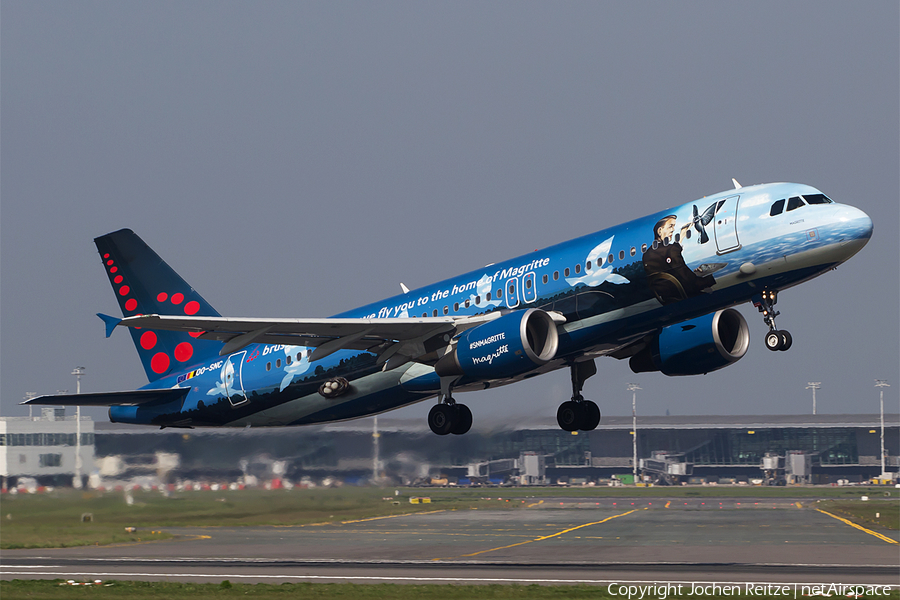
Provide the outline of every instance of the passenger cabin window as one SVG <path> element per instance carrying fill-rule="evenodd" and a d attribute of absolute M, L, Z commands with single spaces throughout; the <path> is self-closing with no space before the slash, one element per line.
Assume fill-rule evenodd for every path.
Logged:
<path fill-rule="evenodd" d="M 457 302 L 458 303 L 454 303 L 454 309 L 453 307 L 454 312 L 458 312 L 459 308 L 459 303 Z"/>
<path fill-rule="evenodd" d="M 641 252 L 644 253 L 647 251 L 648 247 L 646 243 L 641 245 Z"/>
<path fill-rule="evenodd" d="M 614 259 L 614 255 L 613 254 L 609 254 L 607 258 L 607 264 L 611 264 L 612 263 Z"/>
<path fill-rule="evenodd" d="M 480 304 L 481 300 L 481 296 L 479 295 L 478 294 L 475 298 L 475 304 L 478 305 Z"/>
<path fill-rule="evenodd" d="M 542 282 L 543 284 L 547 284 L 548 282 L 548 277 L 545 273 L 542 278 Z"/>
<path fill-rule="evenodd" d="M 826 204 L 833 203 L 833 201 L 823 194 L 808 194 L 801 197 L 806 201 L 806 203 L 811 205 L 814 204 Z"/>
<path fill-rule="evenodd" d="M 784 209 L 784 207 L 786 200 L 782 199 L 775 202 L 772 206 L 770 210 L 770 216 L 776 216 L 782 213 Z"/>
<path fill-rule="evenodd" d="M 465 308 L 469 308 L 470 306 L 470 300 L 468 299 L 466 299 L 464 303 Z"/>
<path fill-rule="evenodd" d="M 287 365 L 291 365 L 293 361 L 292 358 L 292 356 L 288 355 L 285 360 L 285 361 Z"/>
<path fill-rule="evenodd" d="M 443 309 L 443 314 L 445 315 L 449 314 L 449 308 L 448 306 L 444 306 Z"/>
<path fill-rule="evenodd" d="M 576 274 L 580 274 L 581 270 L 581 266 L 580 264 L 576 264 L 575 267 L 575 272 Z"/>
<path fill-rule="evenodd" d="M 692 234 L 692 232 L 689 228 L 685 233 L 685 237 L 686 239 L 690 239 Z"/>
<path fill-rule="evenodd" d="M 630 254 L 633 258 L 636 254 L 636 249 L 635 247 L 631 247 L 630 252 Z"/>
<path fill-rule="evenodd" d="M 433 311 L 433 317 L 438 317 L 438 311 L 439 310 L 435 309 Z"/>
<path fill-rule="evenodd" d="M 624 250 L 620 250 L 619 255 L 619 259 L 622 260 L 624 259 L 625 255 L 625 254 Z"/>
<path fill-rule="evenodd" d="M 788 201 L 787 211 L 791 211 L 805 205 L 803 201 L 799 196 L 796 197 L 791 197 Z"/>
<path fill-rule="evenodd" d="M 501 299 L 503 296 L 503 292 L 502 288 L 496 290 L 496 295 L 497 299 Z"/>
<path fill-rule="evenodd" d="M 586 264 L 586 270 L 590 271 L 592 267 L 592 261 L 587 261 Z"/>
<path fill-rule="evenodd" d="M 564 271 L 564 276 L 567 277 L 570 275 L 570 270 L 569 268 L 565 268 Z"/>
<path fill-rule="evenodd" d="M 490 302 L 492 298 L 492 295 L 489 291 L 486 295 L 486 301 Z"/>
<path fill-rule="evenodd" d="M 559 279 L 559 273 L 558 271 L 554 271 L 553 276 L 554 281 L 555 281 Z"/>
<path fill-rule="evenodd" d="M 271 370 L 271 362 L 267 362 L 266 365 L 266 370 L 269 371 Z"/>
<path fill-rule="evenodd" d="M 281 367 L 281 359 L 277 359 L 275 362 L 276 369 Z"/>
<path fill-rule="evenodd" d="M 532 279 L 531 280 L 530 278 L 525 281 L 525 285 L 526 289 L 531 289 L 533 284 Z"/>

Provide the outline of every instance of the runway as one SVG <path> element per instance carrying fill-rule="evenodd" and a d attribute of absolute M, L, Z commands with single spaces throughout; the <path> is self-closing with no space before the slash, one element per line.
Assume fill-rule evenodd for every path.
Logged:
<path fill-rule="evenodd" d="M 598 499 L 590 500 L 549 499 L 522 504 L 518 509 L 438 510 L 410 515 L 282 527 L 166 528 L 177 538 L 158 542 L 148 530 L 140 543 L 100 547 L 2 551 L 1 578 L 60 578 L 258 582 L 452 583 L 595 584 L 642 582 L 694 583 L 897 584 L 900 565 L 897 532 L 874 531 L 855 526 L 806 499 Z"/>

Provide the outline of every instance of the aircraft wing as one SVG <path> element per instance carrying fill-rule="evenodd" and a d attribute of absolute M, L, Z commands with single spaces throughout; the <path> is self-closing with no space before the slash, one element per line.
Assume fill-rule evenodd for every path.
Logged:
<path fill-rule="evenodd" d="M 190 388 L 168 388 L 164 389 L 140 390 L 129 391 L 75 394 L 62 394 L 41 396 L 19 403 L 23 405 L 93 406 L 136 405 L 162 404 L 178 400 L 185 396 Z"/>
<path fill-rule="evenodd" d="M 379 355 L 380 362 L 385 363 L 396 355 L 389 368 L 420 357 L 448 344 L 450 337 L 464 330 L 500 316 L 499 312 L 464 318 L 440 317 L 367 319 L 349 318 L 286 319 L 242 318 L 154 315 L 140 315 L 122 319 L 117 325 L 159 330 L 179 331 L 199 334 L 200 338 L 226 342 L 219 354 L 224 356 L 254 343 L 293 345 L 315 347 L 310 359 L 315 361 L 341 349 L 367 350 Z"/>

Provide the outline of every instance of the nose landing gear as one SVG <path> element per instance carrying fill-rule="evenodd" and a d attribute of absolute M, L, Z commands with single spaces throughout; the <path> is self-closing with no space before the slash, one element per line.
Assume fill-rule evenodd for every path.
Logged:
<path fill-rule="evenodd" d="M 560 428 L 566 431 L 590 431 L 596 428 L 601 419 L 601 413 L 599 408 L 594 402 L 584 399 L 581 392 L 585 380 L 597 372 L 594 360 L 583 362 L 575 363 L 570 366 L 573 392 L 572 400 L 561 403 L 557 413 L 557 420 Z"/>
<path fill-rule="evenodd" d="M 768 326 L 770 331 L 765 335 L 765 344 L 768 349 L 772 351 L 786 351 L 792 346 L 792 338 L 790 333 L 785 330 L 777 330 L 775 323 L 775 319 L 780 313 L 773 308 L 777 302 L 777 291 L 773 290 L 764 290 L 761 295 L 754 297 L 753 303 L 763 315 L 764 322 Z"/>

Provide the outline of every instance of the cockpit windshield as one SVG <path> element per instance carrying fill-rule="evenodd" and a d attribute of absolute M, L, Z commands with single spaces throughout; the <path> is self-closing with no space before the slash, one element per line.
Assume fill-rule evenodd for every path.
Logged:
<path fill-rule="evenodd" d="M 805 194 L 801 197 L 809 204 L 826 204 L 833 203 L 833 201 L 823 194 Z"/>
<path fill-rule="evenodd" d="M 791 211 L 796 209 L 805 205 L 805 204 L 799 195 L 794 197 L 791 197 L 788 201 L 787 211 Z"/>

